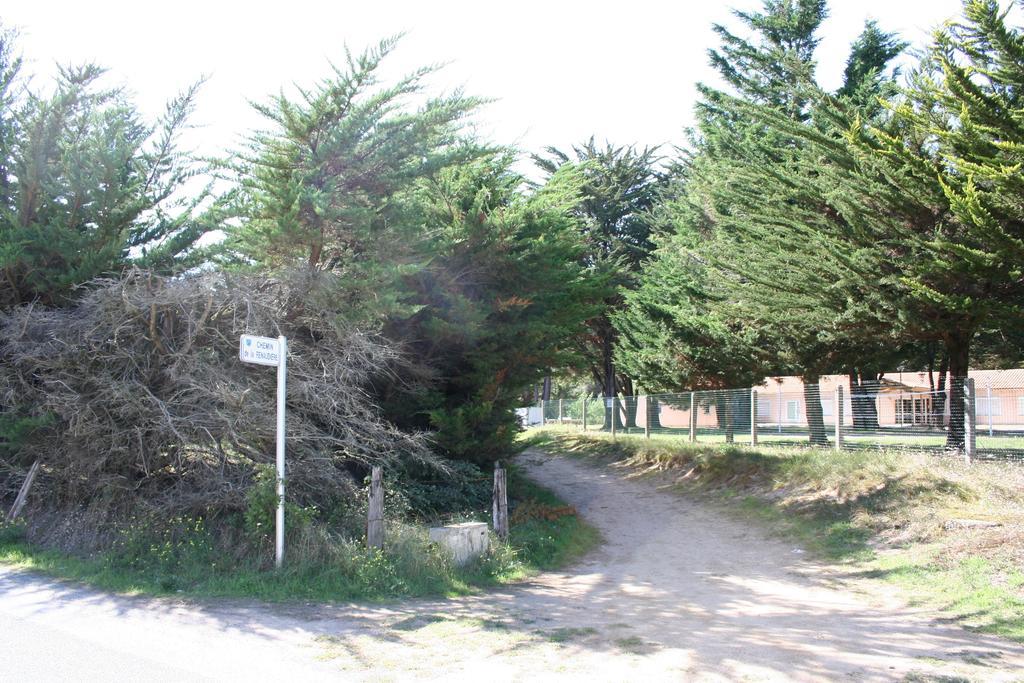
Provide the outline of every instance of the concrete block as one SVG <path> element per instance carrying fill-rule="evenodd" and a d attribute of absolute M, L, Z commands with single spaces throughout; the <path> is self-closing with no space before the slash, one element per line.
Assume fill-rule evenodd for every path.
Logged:
<path fill-rule="evenodd" d="M 469 522 L 430 528 L 429 533 L 431 541 L 437 543 L 451 552 L 456 565 L 463 565 L 486 552 L 489 544 L 488 525 L 483 522 Z"/>

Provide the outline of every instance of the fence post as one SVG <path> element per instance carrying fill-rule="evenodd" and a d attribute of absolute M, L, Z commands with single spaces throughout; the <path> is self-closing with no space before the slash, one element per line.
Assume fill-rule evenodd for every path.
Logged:
<path fill-rule="evenodd" d="M 643 399 L 644 401 L 645 423 L 644 430 L 645 438 L 649 439 L 651 435 L 651 421 L 650 408 L 651 404 L 647 395 L 644 395 Z"/>
<path fill-rule="evenodd" d="M 582 399 L 582 432 L 587 432 L 588 408 L 588 397 L 584 396 Z"/>
<path fill-rule="evenodd" d="M 989 379 L 987 385 L 987 403 L 988 425 L 988 433 L 989 437 L 993 437 L 993 413 L 992 408 L 991 379 Z"/>
<path fill-rule="evenodd" d="M 367 530 L 367 548 L 374 548 L 383 549 L 384 543 L 384 515 L 383 511 L 384 501 L 384 495 L 382 483 L 382 466 L 373 466 L 371 472 L 371 481 L 369 495 Z"/>
<path fill-rule="evenodd" d="M 976 401 L 975 380 L 972 378 L 967 378 L 964 382 L 964 400 L 965 452 L 965 460 L 967 464 L 971 464 L 972 460 L 977 454 L 977 440 Z"/>
<path fill-rule="evenodd" d="M 777 413 L 778 421 L 777 426 L 777 430 L 778 434 L 782 434 L 783 410 L 782 399 L 782 395 L 781 384 L 779 384 L 777 391 L 777 403 L 778 401 Z"/>
<path fill-rule="evenodd" d="M 610 413 L 611 423 L 611 435 L 613 439 L 616 437 L 616 426 L 618 415 L 618 401 L 617 397 L 611 397 L 611 409 Z"/>
<path fill-rule="evenodd" d="M 696 428 L 697 424 L 697 415 L 696 392 L 691 392 L 690 418 L 689 441 L 692 442 L 697 442 Z"/>
<path fill-rule="evenodd" d="M 757 422 L 758 414 L 758 393 L 756 389 L 751 389 L 751 414 L 750 412 L 751 427 L 750 442 L 751 446 L 757 446 L 758 442 L 758 426 Z"/>
<path fill-rule="evenodd" d="M 563 421 L 564 417 L 564 407 L 563 403 L 564 399 L 558 399 L 558 421 L 560 425 Z"/>
<path fill-rule="evenodd" d="M 492 505 L 492 515 L 494 532 L 502 539 L 508 538 L 509 527 L 508 516 L 506 472 L 499 461 L 495 463 Z"/>
<path fill-rule="evenodd" d="M 844 411 L 844 393 L 842 385 L 835 387 L 834 413 L 835 421 L 835 433 L 834 442 L 836 451 L 841 451 L 843 447 L 843 433 Z"/>

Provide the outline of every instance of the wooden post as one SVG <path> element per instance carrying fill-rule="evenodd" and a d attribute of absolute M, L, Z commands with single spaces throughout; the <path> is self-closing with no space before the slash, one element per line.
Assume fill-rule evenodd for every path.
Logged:
<path fill-rule="evenodd" d="M 374 548 L 383 549 L 384 545 L 384 494 L 382 482 L 382 466 L 373 466 L 371 472 L 371 480 L 369 496 L 367 531 L 367 548 Z"/>
<path fill-rule="evenodd" d="M 582 407 L 582 432 L 587 432 L 588 408 L 588 397 L 584 396 L 582 399 L 583 404 Z"/>
<path fill-rule="evenodd" d="M 964 403 L 965 449 L 964 454 L 966 463 L 970 464 L 977 454 L 977 431 L 976 408 L 976 395 L 975 380 L 972 378 L 967 378 L 964 382 Z"/>
<path fill-rule="evenodd" d="M 33 484 L 41 463 L 37 460 L 31 466 L 15 500 L 15 501 L 7 516 L 7 522 L 13 522 L 19 516 L 27 500 L 28 494 Z"/>
<path fill-rule="evenodd" d="M 495 464 L 493 493 L 492 504 L 492 511 L 493 527 L 495 532 L 500 538 L 505 539 L 508 537 L 509 529 L 506 472 L 499 462 Z"/>
<path fill-rule="evenodd" d="M 758 416 L 758 393 L 756 389 L 751 389 L 751 411 L 750 415 L 751 425 L 751 431 L 750 440 L 751 446 L 757 446 L 758 442 L 758 426 L 757 422 Z"/>
<path fill-rule="evenodd" d="M 834 406 L 835 432 L 834 439 L 834 446 L 836 451 L 841 451 L 843 447 L 843 433 L 844 411 L 844 393 L 842 385 L 836 387 L 835 391 Z"/>
<path fill-rule="evenodd" d="M 689 433 L 689 442 L 697 442 L 696 428 L 697 426 L 697 411 L 696 392 L 691 392 L 690 418 Z"/>
<path fill-rule="evenodd" d="M 643 398 L 644 404 L 645 420 L 644 433 L 646 439 L 650 439 L 651 433 L 651 417 L 650 413 L 651 405 L 649 398 L 646 394 Z"/>
<path fill-rule="evenodd" d="M 564 399 L 558 399 L 558 421 L 560 425 L 563 421 L 564 417 Z"/>
<path fill-rule="evenodd" d="M 613 439 L 616 437 L 616 425 L 618 417 L 618 401 L 617 397 L 612 397 L 611 402 L 611 435 Z"/>

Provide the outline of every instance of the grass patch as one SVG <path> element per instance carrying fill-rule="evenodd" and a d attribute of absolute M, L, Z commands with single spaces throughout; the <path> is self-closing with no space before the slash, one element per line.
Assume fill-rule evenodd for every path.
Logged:
<path fill-rule="evenodd" d="M 548 641 L 556 643 L 564 643 L 584 638 L 598 633 L 597 629 L 590 627 L 564 627 L 541 633 Z"/>
<path fill-rule="evenodd" d="M 497 559 L 490 558 L 464 569 L 452 567 L 450 561 L 428 542 L 421 530 L 396 526 L 389 531 L 393 545 L 386 552 L 368 551 L 359 544 L 338 539 L 329 540 L 329 557 L 303 558 L 296 547 L 282 570 L 267 569 L 262 560 L 246 558 L 234 563 L 215 554 L 195 553 L 163 558 L 143 555 L 144 562 L 128 562 L 110 552 L 81 557 L 35 547 L 23 542 L 0 545 L 0 562 L 60 578 L 80 581 L 105 590 L 128 594 L 159 595 L 182 595 L 192 597 L 243 597 L 274 601 L 294 599 L 326 601 L 333 600 L 382 600 L 398 596 L 445 595 L 466 593 L 504 569 L 500 558 L 507 551 L 499 550 Z"/>
<path fill-rule="evenodd" d="M 870 576 L 887 580 L 908 588 L 917 596 L 917 602 L 939 606 L 944 612 L 959 619 L 965 626 L 1024 642 L 1024 575 L 1019 567 L 984 557 L 960 558 L 950 563 L 943 562 L 939 556 L 940 547 L 928 547 L 913 553 L 897 553 L 879 558 L 865 573 Z"/>
<path fill-rule="evenodd" d="M 615 645 L 621 650 L 633 654 L 643 654 L 647 652 L 652 648 L 641 638 L 636 636 L 628 636 L 630 637 L 619 638 L 614 641 Z"/>
<path fill-rule="evenodd" d="M 527 517 L 513 522 L 507 544 L 492 536 L 490 553 L 464 567 L 454 567 L 449 557 L 429 541 L 425 528 L 399 523 L 388 525 L 385 552 L 369 551 L 359 542 L 336 536 L 312 525 L 290 536 L 284 569 L 274 570 L 266 567 L 273 548 L 264 548 L 258 556 L 231 557 L 219 549 L 201 520 L 183 520 L 171 530 L 159 533 L 148 530 L 126 531 L 126 540 L 109 551 L 88 556 L 70 555 L 28 544 L 21 528 L 0 524 L 0 563 L 82 582 L 109 591 L 128 594 L 255 598 L 271 601 L 302 599 L 315 601 L 386 600 L 403 597 L 464 595 L 489 586 L 517 581 L 538 571 L 561 568 L 600 542 L 597 532 L 572 512 L 549 519 Z M 565 502 L 510 467 L 508 480 L 510 503 L 517 507 L 565 509 Z"/>
<path fill-rule="evenodd" d="M 689 443 L 671 439 L 649 439 L 535 430 L 525 438 L 530 445 L 637 474 L 650 473 L 670 477 L 678 490 L 726 503 L 726 508 L 746 518 L 755 518 L 774 532 L 797 541 L 812 555 L 848 565 L 853 573 L 888 581 L 898 585 L 912 601 L 938 609 L 969 627 L 1024 642 L 1024 525 L 1024 467 L 1011 463 L 981 462 L 967 468 L 959 458 L 901 451 L 836 451 L 829 449 L 779 448 L 756 449 L 737 445 Z"/>

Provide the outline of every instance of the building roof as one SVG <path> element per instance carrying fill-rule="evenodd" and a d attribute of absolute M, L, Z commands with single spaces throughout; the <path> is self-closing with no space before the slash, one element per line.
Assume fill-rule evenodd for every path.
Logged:
<path fill-rule="evenodd" d="M 887 393 L 907 392 L 911 393 L 932 391 L 932 386 L 928 372 L 893 371 L 884 373 L 879 383 L 878 390 Z M 970 370 L 968 376 L 975 380 L 977 388 L 1010 389 L 1024 389 L 1024 369 L 1010 369 L 1006 370 Z M 799 376 L 774 376 L 766 378 L 761 385 L 767 393 L 803 394 L 803 382 Z M 848 375 L 822 375 L 819 380 L 820 393 L 825 396 L 834 391 L 836 386 L 841 386 L 848 392 L 850 384 Z M 939 381 L 938 371 L 933 374 L 936 387 Z"/>

